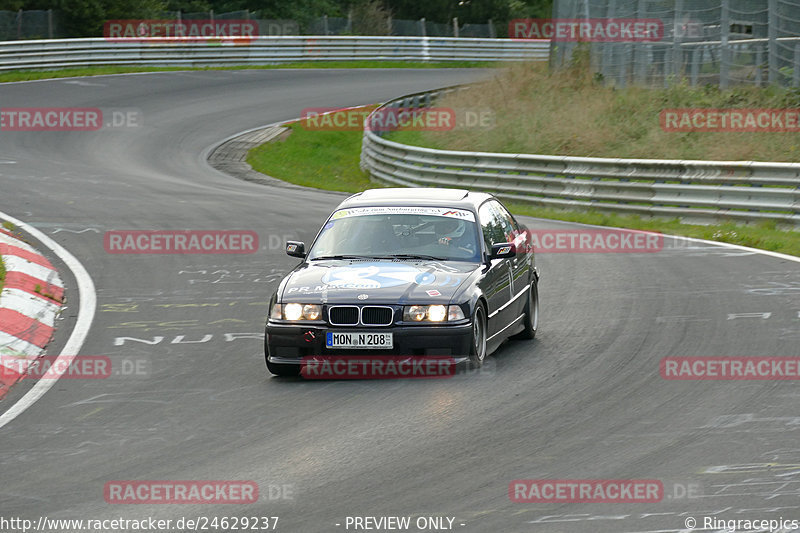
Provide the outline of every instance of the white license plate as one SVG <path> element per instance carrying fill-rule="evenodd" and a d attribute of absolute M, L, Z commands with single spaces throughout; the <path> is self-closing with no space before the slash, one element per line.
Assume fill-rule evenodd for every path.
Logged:
<path fill-rule="evenodd" d="M 390 332 L 346 332 L 328 331 L 326 334 L 326 347 L 331 348 L 368 349 L 389 349 L 393 348 L 393 334 Z"/>

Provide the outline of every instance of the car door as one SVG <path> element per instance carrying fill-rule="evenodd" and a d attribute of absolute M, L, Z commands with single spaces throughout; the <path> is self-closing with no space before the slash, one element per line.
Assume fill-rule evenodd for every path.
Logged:
<path fill-rule="evenodd" d="M 508 325 L 509 318 L 513 312 L 509 310 L 509 302 L 511 298 L 511 267 L 508 259 L 493 259 L 484 277 L 484 293 L 488 306 L 487 312 L 488 320 L 488 337 L 492 337 Z M 489 200 L 479 208 L 479 217 L 486 253 L 490 254 L 492 244 L 507 242 L 502 222 L 498 217 L 496 209 Z"/>
<path fill-rule="evenodd" d="M 524 295 L 531 278 L 531 257 L 528 252 L 528 243 L 529 235 L 525 232 L 520 231 L 520 227 L 503 205 L 496 201 L 492 201 L 492 207 L 503 228 L 506 242 L 513 242 L 517 250 L 515 257 L 509 260 L 511 272 L 511 298 L 515 300 L 509 307 L 512 311 L 509 320 L 513 320 L 522 314 L 526 301 Z"/>

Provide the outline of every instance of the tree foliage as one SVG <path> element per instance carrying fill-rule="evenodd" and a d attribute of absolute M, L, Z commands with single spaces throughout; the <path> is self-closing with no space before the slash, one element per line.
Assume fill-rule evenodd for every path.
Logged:
<path fill-rule="evenodd" d="M 323 15 L 343 17 L 352 16 L 354 33 L 372 33 L 378 35 L 386 32 L 386 18 L 417 20 L 421 18 L 434 22 L 449 22 L 456 16 L 461 24 L 470 23 L 484 24 L 490 19 L 501 26 L 514 18 L 550 16 L 553 0 L 427 0 L 423 2 L 419 0 L 0 0 L 0 10 L 57 10 L 66 34 L 70 36 L 98 36 L 102 34 L 103 22 L 107 20 L 161 18 L 175 12 L 194 13 L 212 10 L 216 13 L 248 10 L 252 18 L 297 20 L 302 26 Z"/>

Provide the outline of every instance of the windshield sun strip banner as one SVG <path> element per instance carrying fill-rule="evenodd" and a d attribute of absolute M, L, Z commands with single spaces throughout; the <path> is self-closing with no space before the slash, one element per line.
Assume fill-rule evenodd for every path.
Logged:
<path fill-rule="evenodd" d="M 446 217 L 473 222 L 476 220 L 473 212 L 467 210 L 436 207 L 398 206 L 377 206 L 375 207 L 362 207 L 343 209 L 337 211 L 331 216 L 331 220 L 361 216 L 376 215 L 399 214 L 425 215 Z"/>

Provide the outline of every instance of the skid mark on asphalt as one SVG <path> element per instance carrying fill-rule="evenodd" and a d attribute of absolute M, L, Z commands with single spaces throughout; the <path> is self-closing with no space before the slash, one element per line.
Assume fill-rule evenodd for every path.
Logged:
<path fill-rule="evenodd" d="M 175 397 L 184 397 L 187 395 L 202 395 L 206 397 L 210 394 L 217 391 L 213 389 L 171 389 L 173 390 L 138 391 L 119 393 L 105 393 L 93 396 L 86 399 L 64 405 L 59 407 L 61 409 L 78 406 L 91 404 L 128 402 L 163 404 L 167 405 L 173 402 Z M 164 396 L 164 399 L 156 399 L 155 396 Z"/>
<path fill-rule="evenodd" d="M 800 427 L 800 415 L 774 416 L 775 412 L 787 411 L 787 404 L 776 399 L 773 405 L 764 406 L 763 413 L 735 413 L 712 418 L 706 424 L 692 428 L 706 439 L 694 443 L 717 445 L 722 442 L 737 450 L 757 448 L 767 450 L 754 456 L 752 462 L 704 465 L 691 474 L 676 474 L 668 478 L 660 476 L 664 486 L 664 498 L 660 503 L 630 506 L 623 504 L 591 508 L 585 513 L 559 513 L 557 507 L 548 509 L 539 506 L 519 509 L 514 506 L 497 512 L 509 512 L 524 519 L 534 512 L 535 518 L 524 521 L 532 526 L 534 531 L 595 533 L 599 531 L 619 533 L 689 532 L 684 525 L 686 519 L 692 517 L 698 521 L 697 531 L 718 531 L 702 527 L 703 517 L 713 517 L 720 520 L 776 519 L 779 515 L 786 519 L 799 519 L 797 502 L 800 497 L 800 448 L 795 445 Z M 666 443 L 675 432 L 652 433 L 645 435 L 638 433 L 619 435 L 599 441 L 607 447 L 631 439 L 654 438 Z M 779 440 L 790 445 L 782 447 L 769 446 Z M 692 493 L 675 488 L 694 486 Z M 737 459 L 748 457 L 737 453 Z M 677 477 L 679 483 L 671 483 Z"/>
<path fill-rule="evenodd" d="M 183 277 L 181 279 L 187 281 L 190 285 L 207 283 L 212 284 L 231 284 L 244 283 L 248 284 L 255 283 L 270 284 L 278 282 L 289 270 L 284 267 L 277 268 L 273 267 L 268 268 L 262 264 L 250 266 L 232 265 L 188 266 L 178 271 L 178 275 Z"/>
<path fill-rule="evenodd" d="M 62 232 L 67 232 L 71 233 L 80 234 L 87 232 L 100 233 L 100 230 L 93 228 L 86 228 L 79 230 L 75 230 L 67 228 L 59 227 L 50 233 L 55 234 Z"/>

